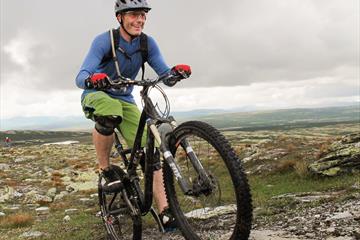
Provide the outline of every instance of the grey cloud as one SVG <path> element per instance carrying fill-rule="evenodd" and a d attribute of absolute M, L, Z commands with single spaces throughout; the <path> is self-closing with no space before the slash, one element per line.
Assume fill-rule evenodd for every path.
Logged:
<path fill-rule="evenodd" d="M 315 1 L 286 1 L 264 1 L 235 1 L 211 5 L 210 9 L 204 8 L 202 18 L 191 18 L 189 14 L 173 22 L 172 27 L 183 33 L 183 37 L 177 41 L 178 35 L 168 36 L 168 42 L 177 42 L 168 55 L 183 59 L 190 58 L 194 65 L 194 74 L 199 73 L 196 77 L 196 82 L 188 82 L 189 85 L 204 85 L 208 84 L 225 85 L 245 84 L 257 82 L 285 80 L 290 81 L 327 76 L 333 73 L 336 68 L 345 65 L 356 69 L 358 65 L 359 53 L 358 49 L 359 35 L 358 21 L 359 13 L 358 1 Z M 205 71 L 209 77 L 205 77 Z"/>
<path fill-rule="evenodd" d="M 75 88 L 74 80 L 82 60 L 86 53 L 87 49 L 90 45 L 91 39 L 111 23 L 111 17 L 107 18 L 102 16 L 108 16 L 112 13 L 111 8 L 113 3 L 108 1 L 92 1 L 90 5 L 88 1 L 73 1 L 67 0 L 54 3 L 54 1 L 35 0 L 31 1 L 21 0 L 2 0 L 1 15 L 2 32 L 1 37 L 1 47 L 5 46 L 21 32 L 27 32 L 40 41 L 30 49 L 31 70 L 35 75 L 43 76 L 32 84 L 24 84 L 39 89 L 48 90 L 71 89 Z M 1 51 L 1 60 L 2 76 L 7 76 L 12 72 L 17 71 L 20 77 L 30 73 L 21 72 L 21 68 L 12 62 L 8 55 Z M 2 78 L 2 82 L 7 80 Z"/>
<path fill-rule="evenodd" d="M 339 83 L 332 83 L 321 87 L 321 91 L 318 87 L 309 88 L 306 93 L 306 97 L 310 99 L 319 99 L 329 97 L 342 97 L 355 96 L 359 96 L 360 94 L 360 89 L 356 89 L 351 85 Z"/>
<path fill-rule="evenodd" d="M 336 74 L 336 69 L 341 66 L 347 66 L 351 71 L 348 75 L 356 79 L 355 71 L 359 63 L 359 22 L 359 1 L 321 0 L 317 1 L 303 0 L 263 0 L 223 1 L 206 0 L 190 1 L 156 1 L 151 2 L 153 9 L 150 13 L 145 32 L 155 37 L 169 65 L 180 63 L 187 63 L 193 66 L 193 78 L 180 84 L 186 87 L 246 85 L 255 82 L 266 82 L 282 80 L 293 81 L 332 75 Z M 74 79 L 94 36 L 116 25 L 113 13 L 113 0 L 94 1 L 76 0 L 53 1 L 39 0 L 1 0 L 1 46 L 8 44 L 20 31 L 27 29 L 35 35 L 41 35 L 41 43 L 32 50 L 32 70 L 40 73 L 42 77 L 37 84 L 37 88 L 46 90 L 75 89 Z M 7 73 L 16 71 L 16 67 L 6 55 L 1 51 L 1 71 Z"/>

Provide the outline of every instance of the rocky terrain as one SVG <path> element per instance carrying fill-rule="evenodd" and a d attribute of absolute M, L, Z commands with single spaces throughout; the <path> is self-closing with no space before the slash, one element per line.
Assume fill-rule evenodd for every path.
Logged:
<path fill-rule="evenodd" d="M 254 221 L 251 239 L 255 240 L 268 239 L 326 239 L 349 240 L 360 239 L 360 191 L 359 156 L 360 126 L 356 124 L 344 124 L 315 128 L 269 131 L 256 131 L 248 132 L 230 131 L 224 132 L 242 158 L 252 186 L 254 205 Z M 10 148 L 0 147 L 0 239 L 106 239 L 100 217 L 96 216 L 98 211 L 96 190 L 97 180 L 95 152 L 92 145 L 73 142 L 66 144 L 19 145 Z M 350 167 L 349 161 L 343 161 L 345 165 L 338 163 L 334 167 L 341 169 L 332 177 L 324 177 L 312 172 L 308 166 L 323 161 L 336 151 L 346 147 L 352 147 L 351 153 L 353 163 Z M 284 180 L 288 176 L 306 180 L 313 191 L 302 191 L 303 187 L 299 185 L 296 191 L 282 188 L 281 194 L 277 192 L 279 182 L 273 181 L 279 174 Z M 158 232 L 151 219 L 147 219 L 144 232 L 144 239 L 183 239 L 178 232 L 163 234 Z M 226 224 L 224 228 L 209 239 L 226 239 Z M 267 197 L 260 197 L 258 183 L 261 180 L 268 181 L 260 190 L 265 192 Z M 324 184 L 320 192 L 316 186 L 310 186 L 313 180 L 315 185 Z M 224 220 L 218 218 L 219 224 Z M 67 139 L 72 142 L 77 139 Z M 350 134 L 352 140 L 348 141 Z"/>

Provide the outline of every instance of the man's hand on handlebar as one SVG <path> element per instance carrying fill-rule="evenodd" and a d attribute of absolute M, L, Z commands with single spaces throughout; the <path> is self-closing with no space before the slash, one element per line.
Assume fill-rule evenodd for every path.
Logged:
<path fill-rule="evenodd" d="M 181 79 L 185 79 L 189 77 L 190 77 L 191 73 L 191 67 L 189 65 L 181 64 L 182 65 L 177 65 L 172 68 L 171 71 L 173 75 L 181 77 Z"/>
<path fill-rule="evenodd" d="M 139 81 L 126 78 L 121 76 L 117 79 L 110 79 L 107 74 L 103 73 L 95 73 L 85 80 L 85 85 L 87 89 L 91 89 L 102 90 L 110 88 L 121 88 L 126 87 L 130 85 L 138 85 L 142 86 L 153 85 L 161 81 L 168 86 L 173 86 L 180 80 L 188 78 L 191 74 L 191 69 L 189 65 L 176 65 L 171 69 L 169 73 L 162 76 L 157 79 L 151 80 L 143 80 Z"/>
<path fill-rule="evenodd" d="M 168 86 L 173 86 L 179 81 L 186 78 L 190 77 L 191 73 L 191 67 L 188 65 L 180 64 L 182 65 L 177 65 L 172 68 L 170 72 L 170 74 L 168 78 L 164 79 L 164 84 Z"/>
<path fill-rule="evenodd" d="M 89 78 L 85 80 L 85 84 L 86 88 L 99 90 L 107 88 L 110 86 L 109 79 L 109 77 L 104 73 L 94 73 L 94 74 L 89 77 Z"/>

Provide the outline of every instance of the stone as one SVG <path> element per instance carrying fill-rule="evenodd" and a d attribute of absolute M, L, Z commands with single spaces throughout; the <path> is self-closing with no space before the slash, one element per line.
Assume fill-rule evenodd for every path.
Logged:
<path fill-rule="evenodd" d="M 56 195 L 57 190 L 54 186 L 54 188 L 50 188 L 47 192 L 46 195 L 51 198 L 54 198 Z"/>
<path fill-rule="evenodd" d="M 92 201 L 92 199 L 88 198 L 80 198 L 79 201 L 84 203 Z"/>
<path fill-rule="evenodd" d="M 62 199 L 70 193 L 66 191 L 61 191 L 59 194 L 54 197 L 54 201 L 58 201 Z"/>
<path fill-rule="evenodd" d="M 0 170 L 9 170 L 10 169 L 10 165 L 8 164 L 1 163 L 0 166 Z"/>
<path fill-rule="evenodd" d="M 71 219 L 69 215 L 66 215 L 63 219 L 64 222 L 69 222 Z"/>
<path fill-rule="evenodd" d="M 5 213 L 1 212 L 0 213 L 0 217 L 2 217 L 6 215 Z"/>
<path fill-rule="evenodd" d="M 306 237 L 310 239 L 314 239 L 315 235 L 314 233 L 309 232 L 305 234 Z"/>
<path fill-rule="evenodd" d="M 340 236 L 342 237 L 330 237 L 325 240 L 354 240 L 354 238 L 350 237 L 346 237 Z M 357 240 L 356 238 L 355 240 Z"/>
<path fill-rule="evenodd" d="M 90 197 L 93 198 L 97 198 L 98 197 L 98 193 L 93 193 L 95 194 L 91 194 Z"/>
<path fill-rule="evenodd" d="M 26 206 L 30 209 L 35 209 L 41 206 L 39 205 L 41 204 L 35 203 L 29 203 L 31 204 L 26 204 Z"/>
<path fill-rule="evenodd" d="M 24 194 L 20 192 L 16 191 L 13 193 L 13 196 L 16 198 L 22 198 L 20 197 L 24 196 Z"/>
<path fill-rule="evenodd" d="M 330 227 L 326 229 L 326 232 L 331 233 L 335 233 L 336 229 L 334 227 Z"/>
<path fill-rule="evenodd" d="M 65 214 L 71 214 L 79 211 L 78 210 L 78 209 L 73 208 L 71 209 L 67 209 L 65 210 Z"/>
<path fill-rule="evenodd" d="M 37 203 L 49 203 L 53 202 L 53 199 L 45 195 L 42 195 L 37 192 L 37 191 L 34 190 L 26 194 L 25 198 L 25 202 L 28 203 L 34 204 Z"/>
<path fill-rule="evenodd" d="M 234 205 L 227 205 L 225 206 L 221 206 L 214 208 L 209 208 L 207 207 L 199 209 L 194 210 L 190 212 L 185 213 L 185 216 L 189 218 L 200 219 L 208 219 L 212 217 L 216 216 L 220 214 L 227 214 L 234 213 L 236 208 L 236 206 Z"/>
<path fill-rule="evenodd" d="M 337 220 L 344 219 L 353 218 L 353 216 L 350 212 L 346 211 L 346 212 L 337 213 L 324 221 L 331 220 Z"/>
<path fill-rule="evenodd" d="M 27 232 L 26 232 L 20 235 L 20 238 L 36 238 L 40 237 L 44 235 L 45 234 L 39 231 L 29 231 Z"/>
<path fill-rule="evenodd" d="M 14 196 L 13 197 L 14 192 L 14 188 L 13 188 L 9 186 L 5 186 L 4 190 L 0 190 L 0 203 L 3 203 L 12 199 Z"/>
<path fill-rule="evenodd" d="M 360 221 L 360 209 L 354 211 L 352 211 L 352 214 L 354 218 L 354 220 L 359 221 Z"/>
<path fill-rule="evenodd" d="M 36 156 L 22 156 L 17 158 L 13 161 L 16 163 L 20 163 L 25 162 L 31 160 L 35 160 L 36 158 Z"/>
<path fill-rule="evenodd" d="M 35 210 L 38 215 L 42 215 L 49 214 L 50 212 L 50 211 L 49 207 L 38 207 L 40 208 L 36 208 Z"/>
<path fill-rule="evenodd" d="M 11 205 L 13 206 L 9 206 L 3 207 L 3 209 L 12 211 L 16 211 L 20 209 L 21 205 Z"/>
<path fill-rule="evenodd" d="M 66 187 L 66 191 L 70 193 L 71 192 L 75 191 L 75 188 L 69 185 L 67 186 Z"/>

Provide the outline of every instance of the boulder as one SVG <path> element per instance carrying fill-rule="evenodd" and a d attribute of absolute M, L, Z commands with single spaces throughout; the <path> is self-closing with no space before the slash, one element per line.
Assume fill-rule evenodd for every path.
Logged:
<path fill-rule="evenodd" d="M 360 171 L 360 133 L 354 133 L 342 137 L 342 139 L 333 143 L 329 148 L 329 150 L 326 155 L 317 161 L 309 165 L 309 170 L 313 173 L 318 175 L 327 176 L 336 176 L 342 173 L 349 173 L 353 172 Z"/>

